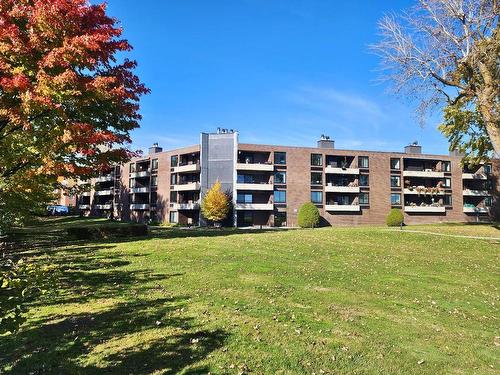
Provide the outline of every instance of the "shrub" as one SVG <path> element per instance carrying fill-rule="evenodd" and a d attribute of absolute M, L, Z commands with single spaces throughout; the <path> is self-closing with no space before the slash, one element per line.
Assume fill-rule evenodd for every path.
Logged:
<path fill-rule="evenodd" d="M 404 220 L 404 216 L 401 210 L 396 208 L 393 208 L 389 213 L 386 219 L 386 222 L 388 226 L 399 226 L 403 224 Z"/>
<path fill-rule="evenodd" d="M 298 223 L 300 227 L 305 228 L 311 228 L 318 227 L 320 220 L 320 216 L 319 211 L 314 204 L 309 202 L 302 205 L 299 210 L 298 215 Z"/>
<path fill-rule="evenodd" d="M 122 225 L 100 225 L 84 227 L 71 227 L 67 228 L 68 235 L 76 239 L 83 239 L 87 240 L 94 239 L 103 239 L 117 237 L 123 237 L 146 236 L 148 232 L 148 227 L 144 224 L 124 224 Z"/>

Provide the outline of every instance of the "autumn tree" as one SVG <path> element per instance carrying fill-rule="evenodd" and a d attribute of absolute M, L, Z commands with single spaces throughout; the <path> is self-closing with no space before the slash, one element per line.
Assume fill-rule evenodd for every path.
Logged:
<path fill-rule="evenodd" d="M 208 220 L 213 222 L 218 223 L 226 219 L 230 209 L 229 196 L 221 190 L 221 184 L 218 180 L 207 192 L 203 198 L 201 205 L 201 210 L 204 217 Z"/>
<path fill-rule="evenodd" d="M 384 78 L 391 81 L 396 92 L 419 101 L 419 112 L 422 118 L 437 106 L 444 110 L 444 120 L 440 129 L 450 141 L 450 147 L 465 152 L 467 162 L 475 163 L 488 157 L 493 151 L 500 156 L 500 47 L 499 4 L 498 0 L 418 0 L 415 7 L 399 15 L 387 15 L 378 23 L 383 38 L 371 48 L 382 57 L 382 67 L 385 72 Z"/>
<path fill-rule="evenodd" d="M 125 58 L 123 54 L 131 50 L 130 44 L 121 37 L 122 31 L 116 19 L 107 16 L 105 4 L 92 5 L 86 0 L 0 0 L 0 210 L 6 210 L 16 189 L 42 190 L 34 184 L 46 185 L 56 181 L 56 176 L 73 177 L 89 177 L 113 163 L 127 160 L 133 153 L 127 149 L 130 142 L 130 131 L 139 126 L 139 98 L 149 91 L 133 73 L 136 63 Z M 29 205 L 28 193 L 20 202 Z M 39 201 L 47 196 L 39 195 Z"/>

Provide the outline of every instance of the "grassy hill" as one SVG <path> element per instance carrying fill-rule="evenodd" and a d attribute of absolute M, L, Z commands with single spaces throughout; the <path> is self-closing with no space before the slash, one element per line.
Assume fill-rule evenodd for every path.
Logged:
<path fill-rule="evenodd" d="M 108 373 L 125 374 L 204 373 L 223 374 L 493 374 L 499 371 L 498 357 L 500 341 L 498 330 L 499 229 L 486 225 L 443 225 L 406 227 L 403 231 L 377 227 L 331 228 L 280 231 L 190 230 L 155 228 L 147 238 L 128 239 L 124 241 L 72 242 L 64 239 L 64 226 L 100 224 L 91 220 L 54 220 L 19 232 L 18 237 L 25 255 L 56 266 L 56 292 L 46 295 L 30 308 L 29 319 L 18 334 L 0 337 L 0 373 L 13 374 L 41 373 L 88 374 Z M 482 236 L 488 239 L 461 238 L 454 235 Z"/>

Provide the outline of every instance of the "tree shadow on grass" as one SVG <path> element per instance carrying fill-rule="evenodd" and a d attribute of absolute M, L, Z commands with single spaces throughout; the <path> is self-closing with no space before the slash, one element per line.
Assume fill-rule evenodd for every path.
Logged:
<path fill-rule="evenodd" d="M 228 334 L 221 330 L 201 330 L 191 318 L 182 316 L 181 308 L 188 297 L 175 297 L 119 303 L 104 311 L 67 316 L 55 316 L 41 325 L 37 324 L 27 327 L 17 334 L 4 338 L 0 343 L 2 367 L 7 365 L 6 374 L 98 374 L 102 373 L 125 374 L 147 374 L 161 370 L 167 373 L 177 373 L 190 366 L 195 366 L 190 373 L 207 373 L 209 369 L 205 366 L 196 367 L 196 363 L 204 359 L 212 351 L 223 346 Z M 92 360 L 87 360 L 92 355 Z"/>

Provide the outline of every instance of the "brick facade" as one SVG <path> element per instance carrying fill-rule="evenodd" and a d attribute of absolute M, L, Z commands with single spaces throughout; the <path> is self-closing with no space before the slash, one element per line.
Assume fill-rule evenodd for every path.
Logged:
<path fill-rule="evenodd" d="M 471 171 L 462 169 L 460 156 L 421 154 L 417 146 L 406 148 L 407 152 L 377 152 L 333 149 L 333 142 L 323 141 L 318 142 L 319 147 L 292 147 L 236 143 L 237 159 L 234 166 L 236 179 L 233 188 L 233 200 L 235 212 L 234 225 L 278 225 L 282 221 L 289 226 L 297 226 L 297 212 L 301 205 L 314 197 L 324 225 L 383 224 L 391 207 L 402 208 L 406 223 L 467 222 L 490 219 L 497 210 L 496 206 L 500 171 L 500 162 L 496 160 Z M 154 147 L 147 156 L 135 159 L 117 168 L 101 184 L 92 179 L 90 195 L 78 197 L 79 203 L 86 214 L 119 217 L 123 220 L 143 221 L 149 219 L 160 222 L 176 222 L 186 225 L 199 225 L 199 212 L 201 173 L 207 173 L 201 162 L 202 145 L 188 147 L 164 152 Z M 275 172 L 284 172 L 286 179 L 284 183 L 275 178 Z M 105 198 L 109 190 L 99 193 L 97 202 L 96 192 L 112 186 L 113 194 Z M 275 202 L 275 195 L 283 199 L 286 193 L 286 202 Z M 399 205 L 395 195 L 391 204 L 391 194 L 400 194 Z M 286 163 L 278 164 L 279 158 L 284 156 Z M 287 191 L 277 195 L 275 191 Z"/>

